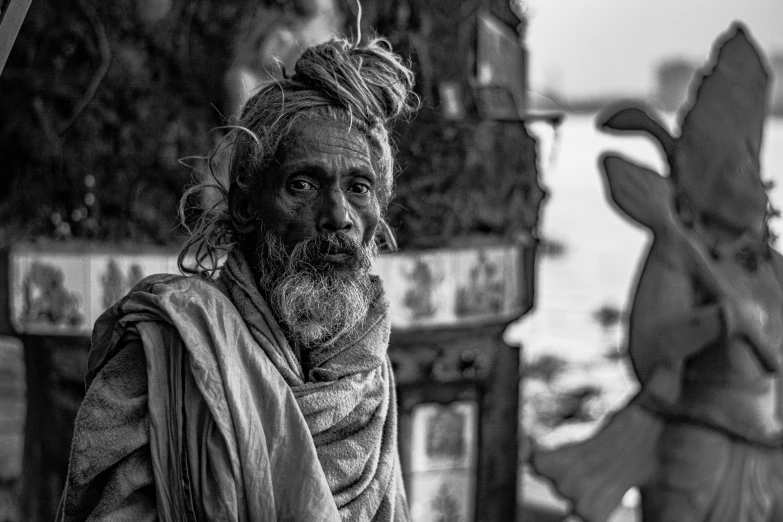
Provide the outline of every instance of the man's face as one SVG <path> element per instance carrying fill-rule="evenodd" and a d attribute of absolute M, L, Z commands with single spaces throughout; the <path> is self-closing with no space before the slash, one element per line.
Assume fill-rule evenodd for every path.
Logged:
<path fill-rule="evenodd" d="M 362 322 L 375 295 L 370 276 L 371 260 L 377 253 L 373 237 L 381 213 L 377 195 L 379 182 L 370 162 L 369 149 L 361 136 L 341 125 L 309 121 L 296 127 L 277 155 L 279 166 L 264 173 L 262 188 L 255 200 L 256 224 L 255 271 L 259 287 L 264 290 L 274 311 L 293 339 L 306 346 L 327 345 L 346 335 L 351 335 Z"/>
<path fill-rule="evenodd" d="M 265 230 L 276 233 L 289 253 L 304 240 L 321 234 L 340 233 L 366 247 L 373 242 L 380 215 L 378 191 L 382 183 L 372 166 L 368 145 L 361 134 L 338 122 L 326 122 L 322 120 L 306 120 L 298 123 L 280 147 L 276 156 L 278 164 L 264 173 L 261 189 L 255 200 L 256 213 Z M 260 226 L 256 232 L 256 240 L 262 240 Z M 339 265 L 339 255 L 329 259 Z"/>

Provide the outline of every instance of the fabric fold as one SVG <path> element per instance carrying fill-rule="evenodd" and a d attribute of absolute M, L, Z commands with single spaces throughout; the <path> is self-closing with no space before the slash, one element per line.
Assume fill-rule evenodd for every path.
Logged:
<path fill-rule="evenodd" d="M 407 520 L 407 509 L 394 509 L 395 504 L 406 505 L 404 490 L 394 476 L 401 475 L 397 444 L 397 415 L 394 377 L 387 352 L 390 329 L 389 307 L 379 278 L 373 276 L 372 283 L 375 290 L 375 298 L 356 334 L 326 347 L 316 347 L 309 356 L 311 370 L 305 382 L 295 368 L 287 367 L 280 372 L 289 384 L 313 438 L 318 456 L 343 520 Z M 268 347 L 264 342 L 266 330 L 276 337 L 282 337 L 282 332 L 254 282 L 251 268 L 241 253 L 235 250 L 227 258 L 219 283 L 230 295 L 246 323 L 267 323 L 267 328 L 258 330 L 264 337 L 256 339 L 262 348 L 275 351 L 269 358 L 287 365 L 298 365 L 296 354 L 288 343 Z"/>

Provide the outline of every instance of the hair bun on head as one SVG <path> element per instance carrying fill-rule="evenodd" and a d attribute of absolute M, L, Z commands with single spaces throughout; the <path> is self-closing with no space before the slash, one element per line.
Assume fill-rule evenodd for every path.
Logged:
<path fill-rule="evenodd" d="M 336 39 L 307 49 L 296 63 L 292 80 L 320 93 L 336 105 L 350 112 L 354 118 L 362 119 L 369 127 L 379 123 L 386 124 L 395 117 L 413 112 L 415 105 L 415 96 L 412 92 L 413 74 L 402 62 L 401 58 L 392 52 L 390 43 L 377 37 L 363 45 L 352 43 L 344 39 Z"/>

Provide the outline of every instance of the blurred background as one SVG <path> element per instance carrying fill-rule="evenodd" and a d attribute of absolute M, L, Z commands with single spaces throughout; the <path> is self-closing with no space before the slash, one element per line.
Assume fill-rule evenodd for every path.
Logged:
<path fill-rule="evenodd" d="M 589 437 L 605 417 L 627 401 L 638 386 L 624 356 L 627 317 L 640 262 L 644 260 L 649 239 L 647 231 L 625 219 L 608 204 L 597 162 L 601 152 L 617 150 L 662 173 L 665 159 L 650 138 L 612 136 L 596 131 L 595 116 L 602 108 L 621 100 L 641 101 L 655 108 L 674 132 L 677 128 L 677 111 L 686 103 L 694 73 L 707 64 L 714 40 L 736 20 L 744 22 L 761 51 L 765 53 L 772 78 L 769 88 L 769 111 L 761 157 L 762 178 L 774 183 L 769 195 L 773 206 L 779 209 L 783 201 L 783 36 L 775 21 L 783 19 L 783 3 L 768 0 L 662 1 L 629 2 L 602 0 L 587 3 L 576 0 L 527 1 L 530 22 L 526 40 L 529 53 L 530 105 L 542 109 L 558 108 L 567 114 L 558 129 L 542 128 L 539 134 L 543 157 L 550 163 L 543 178 L 549 194 L 542 217 L 541 232 L 544 242 L 538 266 L 538 288 L 535 311 L 510 327 L 506 335 L 523 341 L 524 375 L 522 382 L 522 432 L 547 446 Z M 545 481 L 539 481 L 523 467 L 522 496 L 527 502 L 556 510 L 565 505 L 550 494 Z M 617 514 L 617 520 L 634 520 L 639 495 L 631 490 Z M 783 230 L 780 219 L 769 222 L 777 237 Z"/>
<path fill-rule="evenodd" d="M 773 77 L 762 160 L 762 177 L 776 183 L 783 172 L 783 4 L 777 0 L 514 0 L 382 0 L 363 2 L 362 35 L 377 31 L 413 64 L 424 106 L 415 121 L 398 126 L 399 160 L 398 203 L 390 208 L 389 221 L 398 233 L 402 254 L 381 266 L 399 313 L 392 347 L 401 393 L 407 478 L 430 497 L 412 498 L 415 520 L 510 520 L 508 503 L 519 520 L 563 520 L 568 506 L 525 464 L 532 443 L 553 446 L 587 437 L 638 388 L 625 359 L 624 341 L 629 301 L 648 237 L 607 204 L 596 162 L 601 151 L 618 150 L 662 172 L 664 159 L 649 139 L 605 136 L 595 129 L 595 113 L 622 99 L 640 100 L 657 109 L 674 130 L 694 73 L 705 64 L 715 39 L 735 20 L 743 21 L 766 56 Z M 171 259 L 184 236 L 176 221 L 176 205 L 184 187 L 207 169 L 203 156 L 225 136 L 218 128 L 235 114 L 256 86 L 281 75 L 279 62 L 291 70 L 301 49 L 337 34 L 356 34 L 356 3 L 342 0 L 211 1 L 207 0 L 124 0 L 103 4 L 90 0 L 9 0 L 0 3 L 0 31 L 8 31 L 9 13 L 24 3 L 30 6 L 0 78 L 0 298 L 0 521 L 47 520 L 60 491 L 74 413 L 79 403 L 91 321 L 146 274 L 177 270 Z M 615 521 L 637 519 L 638 496 L 632 489 L 614 516 Z M 426 435 L 459 425 L 459 440 Z M 776 184 L 769 194 L 774 207 L 781 207 L 783 195 Z M 772 230 L 779 236 L 783 225 L 773 219 Z"/>

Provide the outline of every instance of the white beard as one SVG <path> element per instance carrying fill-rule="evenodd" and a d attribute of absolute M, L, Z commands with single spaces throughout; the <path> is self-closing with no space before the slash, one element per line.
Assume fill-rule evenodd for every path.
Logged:
<path fill-rule="evenodd" d="M 267 231 L 263 242 L 259 242 L 256 251 L 256 275 L 259 287 L 267 293 L 271 308 L 294 341 L 305 346 L 331 345 L 346 335 L 351 335 L 363 321 L 374 298 L 370 275 L 370 268 L 373 257 L 377 255 L 377 249 L 374 244 L 366 247 L 351 242 L 355 255 L 355 262 L 348 267 L 319 264 L 312 251 L 316 237 L 299 243 L 289 255 L 277 235 Z"/>

